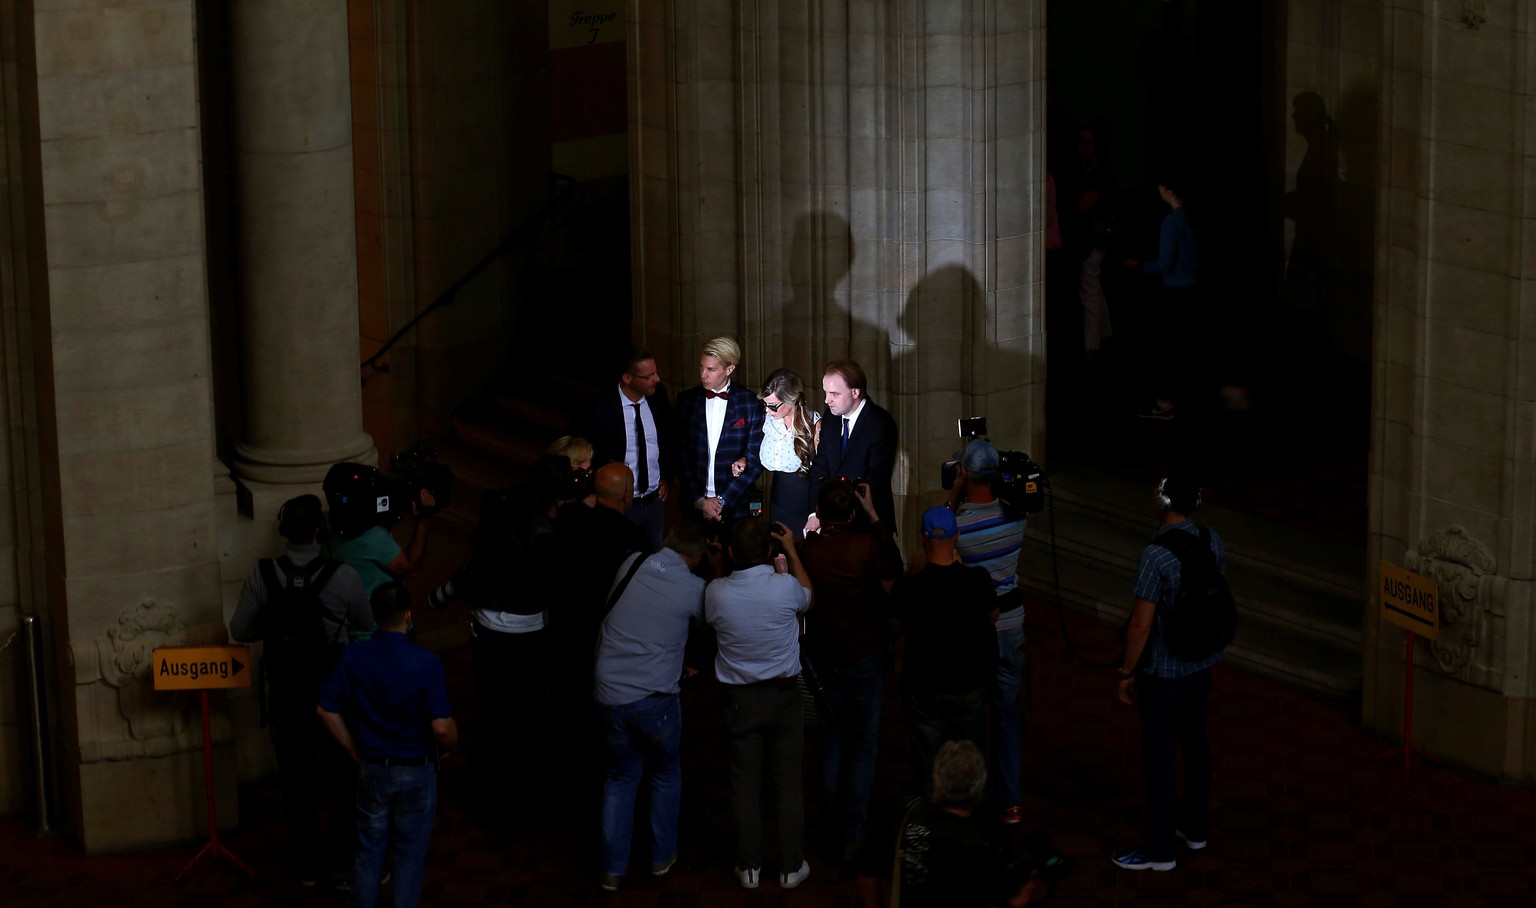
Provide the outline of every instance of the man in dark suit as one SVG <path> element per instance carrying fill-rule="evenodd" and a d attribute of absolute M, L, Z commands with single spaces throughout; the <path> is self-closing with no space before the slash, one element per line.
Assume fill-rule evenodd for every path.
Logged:
<path fill-rule="evenodd" d="M 867 398 L 867 380 L 862 366 L 851 360 L 836 360 L 826 366 L 821 381 L 830 418 L 822 423 L 818 447 L 810 468 L 810 478 L 813 490 L 819 488 L 821 481 L 829 477 L 845 477 L 851 481 L 867 483 L 876 513 L 890 528 L 895 526 L 894 501 L 891 478 L 896 456 L 897 434 L 895 421 L 890 414 Z M 808 531 L 820 528 L 815 514 L 807 524 Z"/>
<path fill-rule="evenodd" d="M 717 526 L 749 515 L 750 489 L 761 471 L 759 457 L 766 411 L 753 390 L 731 380 L 741 356 L 739 347 L 733 339 L 721 336 L 708 339 L 701 348 L 699 364 L 701 386 L 680 392 L 677 403 L 678 417 L 679 461 L 683 501 L 693 505 L 707 522 Z M 746 468 L 733 477 L 732 462 L 745 458 Z"/>
<path fill-rule="evenodd" d="M 667 479 L 675 475 L 675 447 L 672 442 L 673 418 L 667 391 L 660 381 L 653 352 L 643 347 L 631 346 L 623 356 L 616 389 L 605 390 L 595 397 L 575 432 L 593 445 L 595 469 L 613 461 L 626 464 L 635 478 L 633 501 L 625 515 L 645 533 L 653 551 L 660 551 L 664 530 L 664 504 L 668 495 Z"/>

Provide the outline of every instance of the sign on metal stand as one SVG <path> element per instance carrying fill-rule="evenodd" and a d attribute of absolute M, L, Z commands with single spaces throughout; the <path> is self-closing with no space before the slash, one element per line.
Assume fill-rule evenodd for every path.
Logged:
<path fill-rule="evenodd" d="M 255 876 L 250 868 L 218 840 L 209 701 L 208 690 L 251 687 L 250 655 L 248 646 L 182 646 L 157 648 L 153 653 L 152 670 L 155 690 L 198 690 L 200 694 L 205 792 L 209 841 L 173 878 L 179 882 L 205 853 L 211 858 L 226 857 L 248 875 Z"/>
<path fill-rule="evenodd" d="M 1413 754 L 1438 763 L 1433 756 L 1413 746 L 1414 683 L 1416 640 L 1420 636 L 1432 641 L 1438 638 L 1439 619 L 1438 584 L 1404 568 L 1382 561 L 1379 565 L 1378 601 L 1382 620 L 1400 627 L 1406 631 L 1405 676 L 1403 704 L 1402 745 L 1380 754 L 1378 758 L 1401 757 L 1405 779 L 1410 775 Z"/>

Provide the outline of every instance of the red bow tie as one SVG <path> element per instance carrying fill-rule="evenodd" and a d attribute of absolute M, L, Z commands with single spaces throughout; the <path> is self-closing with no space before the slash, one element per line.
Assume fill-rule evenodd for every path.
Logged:
<path fill-rule="evenodd" d="M 714 399 L 718 398 L 723 399 L 728 399 L 729 392 L 728 390 L 716 391 L 705 389 L 705 393 L 706 399 Z"/>

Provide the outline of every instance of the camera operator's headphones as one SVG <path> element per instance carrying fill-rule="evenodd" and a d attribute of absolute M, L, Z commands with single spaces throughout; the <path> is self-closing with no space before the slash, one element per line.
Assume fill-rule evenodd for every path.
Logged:
<path fill-rule="evenodd" d="M 1167 488 L 1170 478 L 1164 476 L 1157 485 L 1154 497 L 1163 509 L 1170 511 L 1173 507 L 1173 502 Z M 1202 500 L 1199 484 L 1194 487 L 1194 502 L 1188 513 L 1192 513 L 1200 507 Z M 1176 488 L 1184 477 L 1180 477 L 1174 481 Z"/>
<path fill-rule="evenodd" d="M 317 495 L 307 494 L 286 501 L 279 509 L 277 516 L 279 535 L 288 538 L 298 531 L 298 522 L 313 523 L 316 530 L 323 523 L 321 502 Z M 290 506 L 299 513 L 289 514 Z"/>

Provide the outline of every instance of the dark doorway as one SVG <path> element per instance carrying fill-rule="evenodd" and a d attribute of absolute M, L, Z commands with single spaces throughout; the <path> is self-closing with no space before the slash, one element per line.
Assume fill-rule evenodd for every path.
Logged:
<path fill-rule="evenodd" d="M 1150 482 L 1175 462 L 1197 464 L 1220 505 L 1360 545 L 1366 534 L 1370 406 L 1370 321 L 1374 199 L 1340 176 L 1339 112 L 1326 110 L 1322 91 L 1297 91 L 1286 74 L 1285 2 L 1228 3 L 1211 0 L 1120 0 L 1091 4 L 1052 0 L 1047 4 L 1050 77 L 1046 146 L 1064 242 L 1047 256 L 1048 400 L 1049 458 Z M 1192 285 L 1147 272 L 1142 263 L 1159 261 L 1160 232 L 1175 203 L 1158 188 L 1166 183 L 1185 212 L 1172 226 L 1188 228 L 1174 247 L 1198 260 Z M 1375 168 L 1374 151 L 1353 164 L 1357 179 Z M 1363 113 L 1352 129 L 1374 131 L 1374 113 Z"/>

